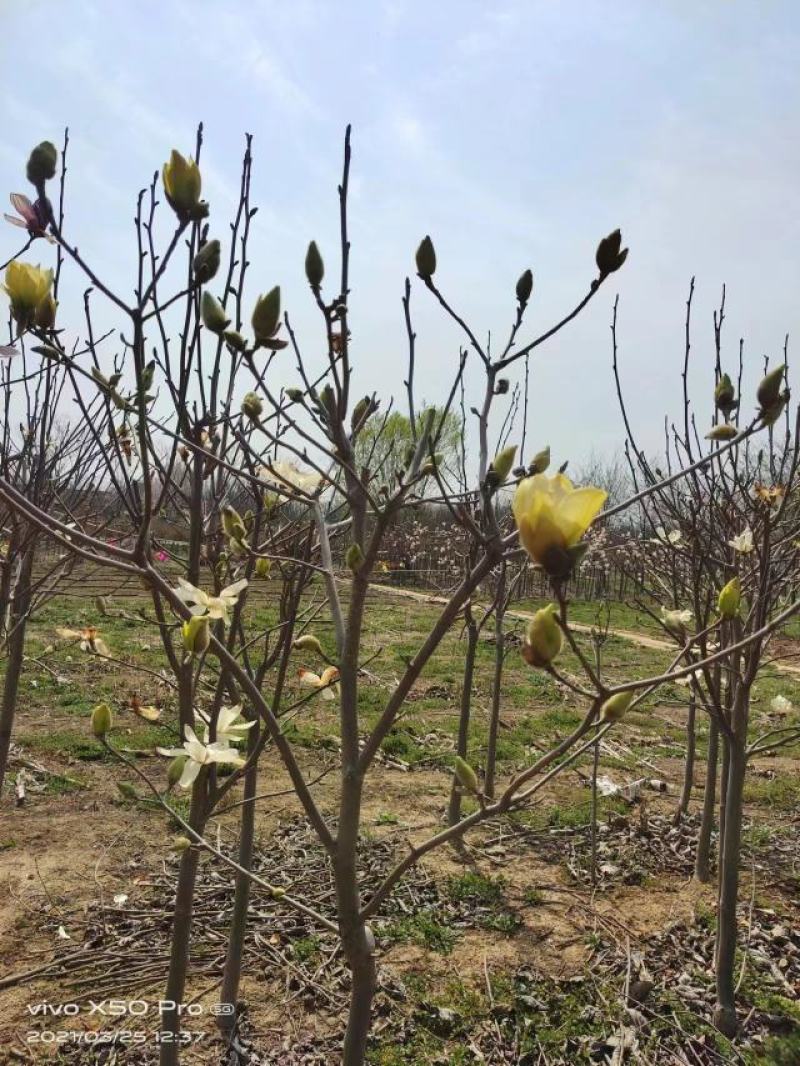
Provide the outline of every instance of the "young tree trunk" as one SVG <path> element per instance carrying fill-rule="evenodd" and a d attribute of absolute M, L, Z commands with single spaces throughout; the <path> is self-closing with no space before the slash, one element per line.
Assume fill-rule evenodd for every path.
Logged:
<path fill-rule="evenodd" d="M 470 616 L 467 622 L 467 642 L 460 707 L 459 727 L 456 752 L 462 759 L 467 759 L 473 680 L 478 641 L 478 627 Z M 448 825 L 453 826 L 460 820 L 462 791 L 454 775 L 450 796 L 448 811 Z"/>
<path fill-rule="evenodd" d="M 726 735 L 722 735 L 721 742 L 722 758 L 719 779 L 719 829 L 717 851 L 720 859 L 718 873 L 719 886 L 721 890 L 722 868 L 722 857 L 724 852 L 727 817 L 727 796 L 729 777 L 731 742 Z"/>
<path fill-rule="evenodd" d="M 180 863 L 172 926 L 169 967 L 164 999 L 167 1005 L 161 1016 L 161 1031 L 160 1066 L 177 1066 L 179 1059 L 182 1006 L 189 960 L 193 907 L 199 857 L 199 850 L 195 847 L 190 847 L 183 852 Z M 200 771 L 193 787 L 189 823 L 196 832 L 202 834 L 205 823 L 206 789 L 206 769 Z"/>
<path fill-rule="evenodd" d="M 675 818 L 675 824 L 679 824 L 683 817 L 687 814 L 693 786 L 696 744 L 696 697 L 693 690 L 689 702 L 687 724 L 687 747 L 682 790 Z"/>
<path fill-rule="evenodd" d="M 243 948 L 249 904 L 251 880 L 244 874 L 237 872 L 233 909 L 229 933 L 221 996 L 221 1003 L 230 1005 L 231 1013 L 218 1015 L 218 1026 L 224 1032 L 231 1032 L 235 1027 Z M 257 776 L 257 765 L 255 761 L 248 769 L 245 777 L 243 798 L 246 802 L 242 806 L 238 855 L 238 863 L 244 870 L 250 870 L 253 856 L 255 828 L 255 805 L 252 801 L 256 794 Z M 258 726 L 249 729 L 248 749 L 251 754 L 258 740 Z"/>
<path fill-rule="evenodd" d="M 495 789 L 495 780 L 497 743 L 500 715 L 505 642 L 504 627 L 506 584 L 506 570 L 503 564 L 498 577 L 498 582 L 495 619 L 495 663 L 492 690 L 491 710 L 487 743 L 486 765 L 484 791 L 487 797 L 493 798 Z"/>
<path fill-rule="evenodd" d="M 9 614 L 9 632 L 0 717 L 0 796 L 7 766 L 23 661 L 27 623 L 31 600 L 31 579 L 35 546 L 32 539 L 24 554 L 14 589 L 12 593 Z"/>
<path fill-rule="evenodd" d="M 699 882 L 706 883 L 710 880 L 710 846 L 714 820 L 719 737 L 717 722 L 710 720 L 709 730 L 703 808 L 695 861 L 695 877 Z"/>
<path fill-rule="evenodd" d="M 746 709 L 739 708 L 738 718 L 745 723 L 745 728 L 734 727 L 734 735 L 729 743 L 728 776 L 726 800 L 724 849 L 720 852 L 719 900 L 716 953 L 716 974 L 717 1004 L 715 1014 L 715 1024 L 720 1031 L 731 1038 L 738 1029 L 735 1000 L 735 959 L 737 939 L 737 912 L 741 839 L 743 794 L 746 766 Z M 736 704 L 746 704 L 749 696 L 742 690 Z"/>

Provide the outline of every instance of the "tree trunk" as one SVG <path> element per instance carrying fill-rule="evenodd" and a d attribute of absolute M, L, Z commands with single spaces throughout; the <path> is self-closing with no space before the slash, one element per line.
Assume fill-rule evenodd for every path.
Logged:
<path fill-rule="evenodd" d="M 693 690 L 689 702 L 687 724 L 687 747 L 682 790 L 674 822 L 678 824 L 687 813 L 693 787 L 696 744 L 696 696 Z"/>
<path fill-rule="evenodd" d="M 189 960 L 193 905 L 199 856 L 197 847 L 186 848 L 181 857 L 172 926 L 169 969 L 164 999 L 167 1005 L 161 1014 L 161 1031 L 160 1066 L 177 1066 L 179 1060 L 181 1021 L 181 1014 Z M 193 786 L 189 823 L 196 832 L 203 833 L 205 819 L 206 771 L 202 769 Z"/>
<path fill-rule="evenodd" d="M 714 820 L 719 738 L 719 731 L 716 722 L 711 720 L 709 725 L 708 748 L 702 816 L 695 860 L 695 877 L 699 882 L 706 883 L 710 880 L 710 846 Z"/>
<path fill-rule="evenodd" d="M 743 791 L 746 767 L 746 730 L 741 733 L 737 731 L 729 744 L 728 779 L 726 794 L 726 823 L 724 849 L 721 853 L 719 882 L 720 886 L 716 952 L 716 974 L 717 1004 L 715 1014 L 715 1025 L 725 1036 L 734 1037 L 738 1027 L 735 1000 L 735 959 L 737 939 L 737 912 L 741 839 Z"/>
<path fill-rule="evenodd" d="M 472 688 L 479 633 L 474 621 L 467 621 L 467 643 L 460 708 L 459 727 L 456 752 L 463 759 L 467 759 L 472 693 Z M 454 775 L 450 796 L 448 812 L 448 823 L 451 827 L 459 822 L 461 815 L 461 803 L 462 791 Z"/>
<path fill-rule="evenodd" d="M 34 556 L 34 545 L 32 541 L 24 554 L 10 603 L 7 651 L 0 717 L 0 792 L 1 796 L 7 766 L 23 661 L 27 623 L 31 600 L 31 578 Z"/>
<path fill-rule="evenodd" d="M 495 664 L 492 689 L 491 711 L 487 744 L 486 765 L 484 788 L 485 795 L 491 799 L 494 795 L 495 786 L 496 754 L 500 715 L 505 642 L 504 633 L 505 598 L 506 578 L 505 565 L 502 565 L 498 579 L 495 621 Z"/>
<path fill-rule="evenodd" d="M 236 1010 L 241 972 L 242 955 L 250 895 L 251 880 L 244 874 L 237 872 L 233 910 L 229 933 L 221 996 L 221 1003 L 230 1005 L 231 1013 L 218 1015 L 218 1026 L 224 1032 L 233 1031 L 236 1021 Z M 256 796 L 257 774 L 257 764 L 255 763 L 246 770 L 243 799 L 247 802 L 242 807 L 238 862 L 245 871 L 251 868 L 254 848 L 255 804 L 252 800 Z M 248 749 L 251 754 L 258 740 L 258 726 L 250 728 Z"/>

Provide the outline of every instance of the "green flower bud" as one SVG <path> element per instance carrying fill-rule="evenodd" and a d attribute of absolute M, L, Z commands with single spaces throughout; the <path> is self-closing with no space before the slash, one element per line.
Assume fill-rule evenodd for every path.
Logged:
<path fill-rule="evenodd" d="M 257 393 L 251 391 L 245 394 L 241 406 L 241 410 L 243 414 L 255 423 L 259 423 L 261 415 L 263 412 L 263 403 L 260 397 Z"/>
<path fill-rule="evenodd" d="M 430 236 L 425 236 L 418 247 L 416 254 L 416 265 L 418 274 L 424 279 L 428 279 L 432 277 L 436 270 L 437 263 L 435 249 Z"/>
<path fill-rule="evenodd" d="M 533 277 L 531 269 L 526 269 L 516 283 L 516 295 L 517 299 L 521 305 L 525 305 L 528 301 L 532 293 L 533 285 Z"/>
<path fill-rule="evenodd" d="M 198 165 L 191 157 L 187 160 L 176 150 L 172 150 L 170 160 L 164 164 L 162 171 L 162 179 L 166 197 L 171 207 L 182 220 L 199 218 L 208 213 L 207 205 L 201 205 L 200 198 L 202 181 Z"/>
<path fill-rule="evenodd" d="M 715 405 L 727 418 L 737 405 L 735 401 L 735 390 L 731 379 L 726 372 L 720 378 L 715 389 L 714 395 Z"/>
<path fill-rule="evenodd" d="M 602 279 L 611 273 L 616 271 L 623 265 L 628 254 L 627 248 L 621 250 L 621 232 L 618 228 L 599 242 L 596 253 L 596 263 Z"/>
<path fill-rule="evenodd" d="M 27 163 L 26 170 L 27 178 L 37 189 L 47 181 L 55 177 L 57 165 L 58 152 L 54 144 L 49 141 L 43 141 L 32 150 Z"/>
<path fill-rule="evenodd" d="M 265 579 L 269 578 L 271 569 L 271 561 L 265 558 L 261 557 L 257 559 L 255 566 L 255 574 L 260 578 Z"/>
<path fill-rule="evenodd" d="M 722 442 L 734 439 L 738 435 L 739 431 L 737 427 L 731 424 L 725 423 L 720 423 L 712 428 L 705 436 L 705 439 L 717 442 Z"/>
<path fill-rule="evenodd" d="M 563 632 L 557 621 L 558 608 L 556 604 L 550 604 L 535 613 L 533 619 L 529 622 L 526 633 L 526 639 L 522 649 L 523 658 L 532 666 L 541 668 L 552 662 L 562 650 L 563 644 Z"/>
<path fill-rule="evenodd" d="M 293 647 L 298 650 L 305 651 L 312 651 L 321 656 L 323 655 L 323 649 L 317 637 L 310 633 L 308 633 L 296 638 L 293 642 Z"/>
<path fill-rule="evenodd" d="M 759 412 L 763 425 L 766 427 L 772 426 L 777 420 L 783 412 L 786 405 L 790 397 L 789 389 L 785 389 L 775 402 L 769 405 L 769 407 L 761 409 Z"/>
<path fill-rule="evenodd" d="M 112 713 L 109 704 L 104 702 L 99 704 L 93 709 L 91 717 L 91 725 L 92 731 L 95 737 L 100 738 L 104 737 L 110 729 L 112 724 Z"/>
<path fill-rule="evenodd" d="M 718 602 L 718 611 L 721 617 L 727 619 L 731 619 L 738 616 L 741 603 L 741 596 L 742 592 L 740 579 L 737 575 L 727 583 L 719 593 Z"/>
<path fill-rule="evenodd" d="M 454 773 L 457 781 L 465 790 L 477 795 L 480 791 L 478 778 L 474 769 L 460 756 L 456 756 L 454 760 Z"/>
<path fill-rule="evenodd" d="M 504 483 L 513 469 L 517 446 L 513 445 L 506 448 L 496 455 L 491 464 L 487 476 L 487 486 L 493 489 L 495 489 Z"/>
<path fill-rule="evenodd" d="M 204 291 L 201 303 L 201 313 L 203 322 L 207 329 L 217 334 L 222 334 L 230 322 L 220 302 L 208 291 Z"/>
<path fill-rule="evenodd" d="M 601 707 L 600 720 L 604 722 L 618 722 L 625 716 L 634 698 L 634 691 L 625 691 L 613 695 L 606 700 Z"/>
<path fill-rule="evenodd" d="M 134 786 L 128 782 L 122 781 L 117 781 L 116 786 L 120 794 L 126 799 L 132 801 L 138 801 L 140 797 Z"/>
<path fill-rule="evenodd" d="M 361 428 L 363 423 L 370 412 L 371 404 L 371 398 L 365 395 L 354 407 L 351 416 L 351 429 L 355 432 Z"/>
<path fill-rule="evenodd" d="M 547 446 L 536 454 L 530 464 L 528 472 L 532 475 L 544 473 L 549 467 L 551 459 L 551 454 L 550 447 Z"/>
<path fill-rule="evenodd" d="M 286 396 L 294 403 L 301 402 L 304 396 L 303 390 L 295 387 L 291 387 L 284 390 Z"/>
<path fill-rule="evenodd" d="M 305 271 L 307 279 L 311 287 L 315 292 L 319 290 L 324 277 L 324 264 L 316 242 L 312 240 L 309 244 L 305 260 Z"/>
<path fill-rule="evenodd" d="M 183 624 L 182 633 L 185 651 L 190 655 L 200 655 L 208 649 L 210 642 L 210 629 L 208 616 L 194 616 Z"/>
<path fill-rule="evenodd" d="M 221 248 L 219 240 L 213 239 L 203 245 L 195 256 L 193 262 L 193 269 L 196 281 L 203 284 L 211 280 L 218 272 L 221 260 Z"/>
<path fill-rule="evenodd" d="M 170 788 L 174 787 L 179 781 L 182 775 L 188 756 L 181 755 L 174 758 L 169 764 L 167 772 L 167 780 Z"/>
<path fill-rule="evenodd" d="M 767 373 L 760 383 L 757 390 L 757 398 L 759 406 L 763 409 L 768 408 L 777 401 L 780 395 L 784 375 L 786 368 L 786 364 L 782 364 Z"/>
<path fill-rule="evenodd" d="M 221 510 L 221 516 L 224 533 L 229 539 L 240 540 L 246 536 L 246 529 L 243 521 L 241 517 L 235 509 L 229 506 L 224 506 Z"/>
<path fill-rule="evenodd" d="M 247 342 L 245 338 L 241 333 L 232 330 L 228 331 L 226 330 L 223 334 L 225 340 L 230 347 L 236 351 L 241 352 L 245 350 L 247 346 Z"/>
<path fill-rule="evenodd" d="M 192 845 L 191 839 L 184 835 L 176 835 L 172 841 L 172 847 L 174 851 L 180 854 L 189 849 Z"/>
<path fill-rule="evenodd" d="M 364 561 L 364 554 L 359 544 L 351 544 L 347 551 L 345 558 L 346 564 L 354 573 L 360 568 Z"/>
<path fill-rule="evenodd" d="M 256 302 L 251 318 L 251 322 L 255 337 L 257 343 L 263 343 L 270 340 L 278 329 L 280 318 L 281 295 L 279 286 L 275 286 L 267 294 L 260 296 Z"/>

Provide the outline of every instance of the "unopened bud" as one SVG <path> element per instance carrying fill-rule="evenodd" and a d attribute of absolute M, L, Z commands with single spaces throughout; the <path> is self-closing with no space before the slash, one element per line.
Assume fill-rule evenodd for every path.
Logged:
<path fill-rule="evenodd" d="M 295 387 L 289 387 L 284 390 L 285 394 L 289 400 L 295 403 L 302 402 L 304 395 L 303 390 Z"/>
<path fill-rule="evenodd" d="M 721 617 L 727 619 L 731 619 L 735 617 L 739 614 L 742 592 L 740 579 L 737 575 L 727 583 L 719 593 L 718 602 L 718 610 Z"/>
<path fill-rule="evenodd" d="M 184 755 L 180 755 L 173 758 L 168 767 L 167 774 L 167 780 L 170 788 L 174 787 L 179 781 L 183 773 L 188 757 Z"/>
<path fill-rule="evenodd" d="M 454 773 L 457 781 L 464 789 L 474 794 L 479 794 L 479 784 L 477 775 L 474 769 L 460 756 L 456 756 L 454 760 Z"/>
<path fill-rule="evenodd" d="M 275 286 L 267 294 L 260 296 L 256 302 L 252 315 L 251 322 L 257 344 L 269 341 L 277 331 L 280 320 L 281 292 L 279 286 Z"/>
<path fill-rule="evenodd" d="M 777 401 L 780 395 L 784 375 L 786 368 L 786 364 L 781 364 L 766 374 L 759 384 L 757 391 L 757 398 L 759 406 L 763 409 L 769 407 Z"/>
<path fill-rule="evenodd" d="M 46 330 L 51 330 L 55 325 L 57 304 L 52 293 L 48 293 L 37 305 L 35 313 L 35 324 L 39 329 Z"/>
<path fill-rule="evenodd" d="M 723 373 L 716 386 L 714 394 L 715 405 L 727 418 L 737 405 L 735 401 L 735 390 L 730 377 L 727 373 Z"/>
<path fill-rule="evenodd" d="M 618 722 L 625 716 L 634 698 L 634 691 L 625 691 L 613 695 L 606 700 L 601 707 L 600 720 L 604 722 Z"/>
<path fill-rule="evenodd" d="M 93 709 L 91 717 L 91 725 L 92 731 L 95 737 L 100 738 L 104 737 L 110 729 L 112 724 L 112 714 L 110 706 L 104 702 L 99 704 Z"/>
<path fill-rule="evenodd" d="M 241 406 L 241 410 L 243 414 L 255 423 L 259 423 L 261 415 L 263 412 L 263 401 L 257 393 L 250 391 L 244 397 Z"/>
<path fill-rule="evenodd" d="M 628 254 L 628 248 L 621 249 L 621 232 L 618 228 L 599 242 L 596 253 L 596 263 L 602 279 L 611 273 L 616 271 L 623 265 Z"/>
<path fill-rule="evenodd" d="M 496 455 L 491 464 L 487 477 L 487 486 L 493 489 L 497 488 L 505 482 L 512 470 L 518 446 L 514 445 L 506 448 Z"/>
<path fill-rule="evenodd" d="M 192 845 L 192 841 L 185 835 L 176 835 L 172 841 L 172 847 L 174 851 L 180 854 L 189 849 Z"/>
<path fill-rule="evenodd" d="M 722 442 L 732 440 L 738 435 L 739 431 L 737 427 L 731 424 L 725 423 L 720 423 L 712 428 L 705 436 L 705 439 L 717 442 Z"/>
<path fill-rule="evenodd" d="M 265 558 L 261 557 L 257 559 L 255 566 L 255 572 L 256 576 L 262 579 L 266 579 L 269 578 L 271 570 L 271 561 Z"/>
<path fill-rule="evenodd" d="M 360 545 L 354 543 L 347 550 L 345 558 L 346 564 L 354 573 L 360 568 L 364 561 L 364 555 Z"/>
<path fill-rule="evenodd" d="M 208 649 L 210 642 L 210 629 L 208 616 L 194 616 L 183 624 L 182 633 L 185 650 L 191 655 L 200 655 Z"/>
<path fill-rule="evenodd" d="M 209 292 L 205 291 L 203 294 L 201 304 L 201 313 L 204 325 L 211 331 L 217 334 L 222 334 L 230 323 L 230 319 L 226 315 L 225 311 L 220 302 Z"/>
<path fill-rule="evenodd" d="M 221 508 L 221 516 L 224 533 L 229 538 L 237 540 L 241 540 L 246 534 L 246 529 L 243 520 L 237 511 L 228 505 Z"/>
<path fill-rule="evenodd" d="M 551 459 L 551 454 L 550 447 L 548 446 L 536 453 L 529 466 L 529 474 L 532 475 L 544 473 L 549 467 Z"/>
<path fill-rule="evenodd" d="M 541 668 L 552 662 L 560 652 L 563 646 L 563 632 L 556 619 L 558 608 L 555 604 L 550 604 L 536 612 L 527 627 L 526 638 L 522 648 L 523 659 L 532 666 Z"/>
<path fill-rule="evenodd" d="M 521 305 L 525 305 L 528 301 L 532 293 L 533 285 L 533 277 L 531 269 L 526 269 L 516 283 L 516 295 L 517 299 Z"/>
<path fill-rule="evenodd" d="M 239 332 L 231 330 L 230 331 L 226 330 L 223 335 L 226 342 L 230 347 L 236 351 L 240 352 L 245 350 L 247 346 L 246 338 Z"/>
<path fill-rule="evenodd" d="M 322 656 L 323 650 L 319 640 L 315 635 L 308 633 L 299 637 L 293 641 L 293 647 L 298 650 L 312 651 Z"/>
<path fill-rule="evenodd" d="M 429 279 L 435 273 L 437 264 L 436 255 L 433 243 L 430 236 L 425 236 L 418 247 L 416 254 L 416 267 L 419 275 L 424 279 Z"/>
<path fill-rule="evenodd" d="M 316 242 L 312 240 L 309 244 L 305 260 L 305 271 L 307 279 L 312 289 L 316 292 L 320 287 L 324 277 L 324 264 Z"/>
<path fill-rule="evenodd" d="M 56 173 L 58 152 L 54 144 L 49 141 L 43 141 L 32 150 L 27 163 L 26 172 L 28 180 L 38 188 L 46 181 L 52 179 Z"/>
<path fill-rule="evenodd" d="M 211 280 L 218 272 L 221 260 L 221 248 L 219 240 L 213 239 L 204 244 L 195 256 L 193 262 L 193 269 L 196 280 L 202 284 Z"/>

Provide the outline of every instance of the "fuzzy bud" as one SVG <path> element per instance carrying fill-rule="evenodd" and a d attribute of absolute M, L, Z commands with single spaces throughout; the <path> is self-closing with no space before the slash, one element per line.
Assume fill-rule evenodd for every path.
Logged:
<path fill-rule="evenodd" d="M 602 279 L 619 269 L 623 265 L 628 254 L 628 248 L 621 249 L 621 232 L 618 228 L 599 242 L 596 253 L 596 263 Z"/>
<path fill-rule="evenodd" d="M 493 460 L 488 471 L 486 480 L 488 489 L 495 490 L 504 483 L 513 469 L 517 446 L 513 445 L 502 450 Z"/>
<path fill-rule="evenodd" d="M 600 720 L 603 722 L 618 722 L 625 716 L 634 698 L 635 693 L 632 691 L 627 691 L 613 694 L 603 703 L 600 713 Z"/>
<path fill-rule="evenodd" d="M 55 325 L 57 304 L 52 294 L 48 293 L 38 304 L 36 308 L 34 320 L 36 326 L 42 330 L 49 330 L 53 329 Z"/>
<path fill-rule="evenodd" d="M 266 294 L 260 296 L 256 302 L 252 315 L 251 322 L 257 344 L 271 340 L 278 328 L 280 320 L 281 294 L 280 287 L 276 286 Z"/>
<path fill-rule="evenodd" d="M 757 390 L 757 398 L 760 408 L 764 409 L 769 407 L 778 400 L 781 392 L 781 387 L 786 367 L 785 363 L 780 365 L 767 373 L 761 381 Z"/>
<path fill-rule="evenodd" d="M 226 315 L 225 311 L 220 302 L 209 292 L 205 291 L 203 294 L 201 304 L 201 313 L 203 322 L 207 329 L 217 334 L 222 334 L 230 323 L 230 319 Z"/>
<path fill-rule="evenodd" d="M 55 177 L 58 157 L 58 152 L 54 144 L 49 141 L 43 141 L 32 150 L 27 163 L 26 170 L 27 178 L 37 189 L 47 181 Z"/>
<path fill-rule="evenodd" d="M 172 841 L 172 848 L 176 853 L 181 854 L 191 848 L 192 844 L 191 840 L 186 835 L 176 835 Z"/>
<path fill-rule="evenodd" d="M 255 572 L 256 576 L 262 579 L 266 579 L 269 578 L 271 569 L 271 561 L 265 558 L 261 557 L 257 559 L 255 566 Z"/>
<path fill-rule="evenodd" d="M 556 619 L 558 609 L 556 604 L 550 604 L 535 613 L 527 628 L 525 641 L 522 648 L 522 656 L 529 665 L 541 668 L 552 662 L 559 654 L 563 646 L 563 632 Z"/>
<path fill-rule="evenodd" d="M 737 405 L 735 399 L 735 390 L 729 374 L 722 374 L 716 386 L 714 394 L 715 405 L 724 415 L 726 420 Z"/>
<path fill-rule="evenodd" d="M 91 725 L 92 731 L 95 737 L 100 738 L 105 737 L 112 725 L 112 713 L 109 704 L 104 702 L 99 704 L 93 709 L 91 717 Z"/>
<path fill-rule="evenodd" d="M 203 284 L 211 280 L 218 272 L 221 260 L 221 248 L 219 240 L 213 239 L 203 245 L 195 256 L 193 262 L 193 270 L 197 282 Z"/>
<path fill-rule="evenodd" d="M 167 776 L 168 785 L 171 789 L 178 783 L 183 773 L 188 757 L 184 755 L 179 755 L 172 759 L 168 767 Z"/>
<path fill-rule="evenodd" d="M 460 756 L 456 756 L 454 760 L 454 772 L 456 779 L 463 789 L 474 794 L 479 794 L 479 783 L 477 775 L 474 769 Z"/>
<path fill-rule="evenodd" d="M 516 297 L 519 303 L 524 306 L 528 301 L 532 293 L 533 285 L 533 277 L 531 269 L 526 269 L 516 283 Z"/>
<path fill-rule="evenodd" d="M 244 336 L 239 332 L 231 330 L 230 331 L 226 330 L 223 335 L 226 342 L 234 351 L 241 352 L 245 350 L 247 346 L 247 342 Z"/>
<path fill-rule="evenodd" d="M 725 423 L 720 423 L 712 428 L 705 436 L 705 439 L 715 442 L 723 442 L 731 440 L 737 436 L 739 431 L 737 427 L 731 424 Z"/>
<path fill-rule="evenodd" d="M 298 650 L 305 651 L 312 651 L 321 656 L 323 655 L 323 649 L 317 637 L 310 632 L 299 637 L 293 641 L 293 647 Z"/>
<path fill-rule="evenodd" d="M 182 633 L 185 650 L 190 655 L 200 655 L 208 649 L 210 642 L 210 630 L 208 616 L 194 616 L 182 625 Z"/>
<path fill-rule="evenodd" d="M 718 602 L 718 610 L 721 617 L 727 619 L 731 619 L 738 616 L 741 603 L 741 582 L 737 575 L 727 583 L 719 593 Z"/>
<path fill-rule="evenodd" d="M 360 545 L 353 543 L 348 549 L 345 556 L 345 560 L 346 564 L 351 571 L 355 573 L 360 568 L 364 561 L 364 556 Z"/>
<path fill-rule="evenodd" d="M 260 417 L 263 412 L 263 402 L 257 393 L 250 391 L 244 397 L 241 406 L 242 413 L 257 425 L 260 421 Z"/>
<path fill-rule="evenodd" d="M 426 235 L 423 239 L 418 247 L 416 254 L 416 266 L 418 274 L 424 279 L 428 279 L 432 277 L 436 270 L 437 263 L 435 250 L 431 237 Z"/>
<path fill-rule="evenodd" d="M 548 446 L 536 453 L 529 466 L 528 471 L 529 475 L 532 475 L 544 473 L 549 467 L 551 459 L 551 454 L 550 447 Z"/>
<path fill-rule="evenodd" d="M 305 260 L 305 273 L 310 286 L 315 292 L 319 290 L 324 277 L 324 264 L 316 242 L 312 240 L 309 244 Z"/>

